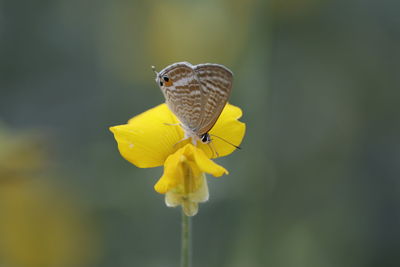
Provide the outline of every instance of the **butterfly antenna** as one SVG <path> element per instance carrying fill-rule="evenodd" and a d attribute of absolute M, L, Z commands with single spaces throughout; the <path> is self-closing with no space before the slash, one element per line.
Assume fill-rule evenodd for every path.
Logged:
<path fill-rule="evenodd" d="M 225 139 L 216 135 L 212 134 L 210 134 L 211 136 L 216 137 L 225 142 L 229 144 L 237 149 L 241 149 L 241 147 L 233 144 Z"/>
<path fill-rule="evenodd" d="M 154 73 L 158 76 L 158 72 L 156 71 L 155 66 L 152 65 L 151 67 Z"/>

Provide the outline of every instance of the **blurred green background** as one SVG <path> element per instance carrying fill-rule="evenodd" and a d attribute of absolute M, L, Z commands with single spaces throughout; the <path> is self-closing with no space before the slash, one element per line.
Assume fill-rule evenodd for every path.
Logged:
<path fill-rule="evenodd" d="M 164 197 L 152 190 L 163 169 L 139 169 L 124 160 L 119 154 L 109 126 L 125 123 L 130 118 L 162 102 L 163 98 L 149 66 L 155 65 L 158 70 L 173 62 L 188 61 L 194 64 L 209 62 L 224 64 L 235 73 L 235 82 L 230 102 L 243 108 L 247 131 L 242 150 L 216 161 L 230 170 L 230 175 L 217 179 L 209 177 L 210 201 L 201 205 L 199 213 L 193 220 L 193 266 L 223 267 L 264 266 L 300 267 L 319 266 L 400 266 L 400 141 L 399 119 L 400 87 L 400 2 L 393 0 L 294 0 L 280 1 L 212 0 L 198 1 L 182 0 L 116 1 L 40 0 L 32 1 L 0 0 L 0 265 L 6 267 L 39 267 L 178 266 L 180 250 L 180 210 L 165 207 Z"/>

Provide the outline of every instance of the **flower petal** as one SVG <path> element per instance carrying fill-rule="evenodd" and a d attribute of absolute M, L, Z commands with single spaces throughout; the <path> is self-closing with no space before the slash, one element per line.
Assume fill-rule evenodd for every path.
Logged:
<path fill-rule="evenodd" d="M 222 176 L 224 174 L 228 174 L 228 171 L 208 158 L 204 152 L 191 144 L 188 144 L 167 158 L 164 165 L 164 173 L 155 186 L 155 190 L 159 193 L 163 194 L 171 190 L 175 190 L 182 191 L 178 193 L 192 193 L 198 190 L 201 185 L 201 180 L 198 180 L 202 173 L 209 173 L 216 177 Z"/>
<path fill-rule="evenodd" d="M 178 186 L 178 185 L 183 183 L 183 178 L 184 174 L 180 165 L 181 163 L 181 158 L 183 153 L 183 149 L 180 149 L 172 155 L 168 157 L 164 164 L 164 172 L 162 176 L 159 180 L 154 187 L 157 192 L 161 194 L 164 194 L 169 190 Z"/>
<path fill-rule="evenodd" d="M 110 127 L 118 144 L 119 151 L 124 158 L 135 165 L 142 168 L 154 167 L 163 165 L 168 156 L 176 151 L 179 147 L 183 146 L 185 142 L 179 143 L 183 138 L 183 131 L 179 125 L 166 125 L 169 124 L 177 124 L 178 120 L 168 108 L 166 104 L 161 104 L 129 120 L 128 124 Z"/>
<path fill-rule="evenodd" d="M 198 210 L 198 203 L 204 202 L 208 200 L 209 196 L 207 181 L 205 176 L 202 172 L 200 182 L 201 180 L 200 186 L 197 191 L 185 195 L 174 190 L 171 190 L 165 193 L 165 202 L 168 207 L 175 207 L 179 205 L 182 205 L 183 212 L 188 216 L 193 216 L 197 214 Z"/>
<path fill-rule="evenodd" d="M 228 103 L 223 110 L 221 114 L 213 128 L 209 132 L 211 136 L 212 142 L 209 144 L 199 144 L 198 147 L 202 149 L 206 154 L 210 158 L 215 158 L 225 156 L 230 154 L 236 149 L 233 145 L 239 146 L 245 134 L 246 126 L 247 125 L 237 120 L 242 116 L 242 112 L 240 108 L 232 105 Z"/>
<path fill-rule="evenodd" d="M 214 162 L 207 157 L 204 151 L 193 146 L 191 146 L 195 149 L 193 149 L 194 159 L 199 169 L 203 172 L 211 174 L 215 177 L 219 177 L 223 175 L 224 174 L 228 174 L 228 172 L 226 169 L 219 165 Z"/>

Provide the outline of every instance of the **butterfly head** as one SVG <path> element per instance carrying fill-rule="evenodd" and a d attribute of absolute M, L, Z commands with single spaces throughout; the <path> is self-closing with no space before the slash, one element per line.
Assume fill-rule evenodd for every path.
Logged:
<path fill-rule="evenodd" d="M 211 138 L 209 134 L 210 133 L 207 133 L 200 135 L 199 138 L 200 139 L 202 143 L 207 144 L 211 142 Z"/>

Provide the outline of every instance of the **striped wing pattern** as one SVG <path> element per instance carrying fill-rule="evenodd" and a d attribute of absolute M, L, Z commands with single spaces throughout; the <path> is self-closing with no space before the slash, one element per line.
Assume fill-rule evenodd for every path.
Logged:
<path fill-rule="evenodd" d="M 216 122 L 224 107 L 229 97 L 232 86 L 232 73 L 226 68 L 217 64 L 201 64 L 193 66 L 186 62 L 176 63 L 167 67 L 159 73 L 160 80 L 165 76 L 169 78 L 171 82 L 168 87 L 167 83 L 159 85 L 165 97 L 167 104 L 171 110 L 186 127 L 199 136 L 208 132 Z"/>
<path fill-rule="evenodd" d="M 172 82 L 173 86 L 160 86 L 166 100 L 167 105 L 170 109 L 184 125 L 191 129 L 195 128 L 200 118 L 201 110 L 201 91 L 200 84 L 192 67 L 186 63 L 178 63 L 166 68 L 160 72 L 160 77 L 167 76 Z"/>
<path fill-rule="evenodd" d="M 227 102 L 231 92 L 233 76 L 231 72 L 221 65 L 213 64 L 199 64 L 201 65 L 196 65 L 194 69 L 200 82 L 201 86 L 202 106 L 200 120 L 195 130 L 200 134 L 207 133 L 215 124 Z"/>

